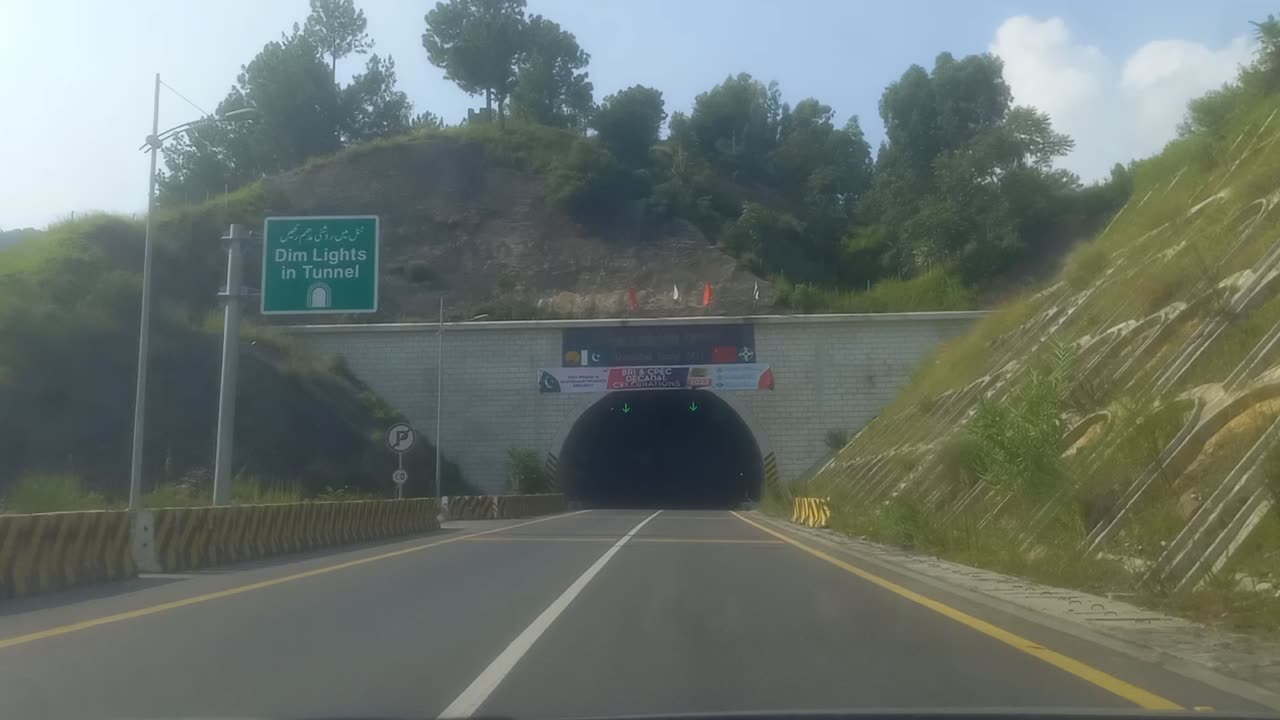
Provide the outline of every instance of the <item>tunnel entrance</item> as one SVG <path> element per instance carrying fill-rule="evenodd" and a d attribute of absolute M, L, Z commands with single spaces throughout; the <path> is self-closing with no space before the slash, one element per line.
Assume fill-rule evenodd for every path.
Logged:
<path fill-rule="evenodd" d="M 759 499 L 763 478 L 763 464 L 760 449 L 749 427 L 731 406 L 712 392 L 692 390 L 612 392 L 588 408 L 571 428 L 559 456 L 561 477 L 569 499 L 588 507 L 661 508 L 727 508 Z"/>

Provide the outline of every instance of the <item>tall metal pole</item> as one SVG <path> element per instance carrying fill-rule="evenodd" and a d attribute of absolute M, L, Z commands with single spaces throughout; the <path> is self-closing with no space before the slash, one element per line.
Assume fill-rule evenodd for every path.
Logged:
<path fill-rule="evenodd" d="M 231 224 L 227 236 L 222 239 L 229 241 L 227 275 L 225 296 L 224 329 L 222 342 L 221 371 L 214 472 L 213 505 L 228 505 L 231 498 L 231 469 L 233 457 L 236 394 L 238 377 L 240 308 L 243 262 L 242 240 L 249 235 L 243 225 Z"/>
<path fill-rule="evenodd" d="M 443 402 L 442 391 L 443 343 L 444 313 L 444 298 L 442 294 L 439 303 L 439 318 L 437 356 L 437 402 L 435 444 L 435 496 L 442 499 L 442 474 L 441 470 L 442 462 L 442 406 Z"/>
<path fill-rule="evenodd" d="M 155 194 L 157 155 L 160 143 L 157 137 L 160 87 L 160 75 L 156 72 L 153 99 L 153 121 L 151 134 L 147 139 L 150 146 L 150 159 L 148 200 L 145 226 L 140 325 L 132 439 L 129 496 L 128 509 L 136 510 L 140 507 L 141 485 L 143 467 L 144 429 L 148 361 L 153 247 L 152 238 L 153 219 L 155 214 Z"/>

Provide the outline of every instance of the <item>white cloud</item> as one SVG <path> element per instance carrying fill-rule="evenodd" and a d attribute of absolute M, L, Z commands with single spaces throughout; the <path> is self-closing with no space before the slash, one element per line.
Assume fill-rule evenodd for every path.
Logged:
<path fill-rule="evenodd" d="M 1010 84 L 1015 103 L 1035 106 L 1050 115 L 1056 128 L 1076 139 L 1076 150 L 1060 163 L 1088 180 L 1103 178 L 1114 163 L 1156 154 L 1174 135 L 1189 100 L 1235 77 L 1239 66 L 1252 57 L 1252 44 L 1244 35 L 1217 49 L 1183 39 L 1162 39 L 1148 42 L 1119 63 L 1105 55 L 1099 48 L 1075 41 L 1064 21 L 1056 17 L 1041 21 L 1024 15 L 1007 19 L 998 28 L 989 50 L 1004 60 L 1006 81 Z"/>

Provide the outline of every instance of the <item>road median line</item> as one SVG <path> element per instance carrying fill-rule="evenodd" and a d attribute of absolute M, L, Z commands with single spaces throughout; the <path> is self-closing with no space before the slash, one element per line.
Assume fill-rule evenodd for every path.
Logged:
<path fill-rule="evenodd" d="M 106 625 L 224 598 L 392 558 L 401 556 L 482 535 L 487 535 L 551 520 L 581 514 L 587 510 L 549 516 L 501 527 L 447 538 L 406 548 L 320 567 L 301 572 L 132 610 L 54 627 L 7 638 L 0 639 L 0 649 L 12 647 Z"/>
<path fill-rule="evenodd" d="M 748 518 L 734 511 L 733 514 L 742 521 L 791 545 L 871 583 L 1012 647 L 1145 709 L 1172 710 L 1184 710 L 1182 706 L 1168 699 L 1120 679 L 1110 674 L 981 619 L 904 587 Z"/>
<path fill-rule="evenodd" d="M 524 542 L 547 543 L 616 543 L 615 538 L 599 536 L 510 536 L 492 535 L 483 537 L 467 537 L 467 541 L 490 543 L 519 543 Z M 652 537 L 634 537 L 629 544 L 718 544 L 741 545 L 764 545 L 781 546 L 785 544 L 780 541 L 760 539 L 719 538 L 674 538 Z"/>
<path fill-rule="evenodd" d="M 619 550 L 625 545 L 648 523 L 660 514 L 661 509 L 646 517 L 619 539 L 567 588 L 487 666 L 461 694 L 441 712 L 438 718 L 469 718 L 475 713 L 533 645 Z"/>

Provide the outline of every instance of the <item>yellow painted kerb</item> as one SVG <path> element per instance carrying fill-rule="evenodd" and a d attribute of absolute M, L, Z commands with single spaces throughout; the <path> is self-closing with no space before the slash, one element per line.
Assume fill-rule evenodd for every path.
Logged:
<path fill-rule="evenodd" d="M 1171 700 L 1143 689 L 1075 659 L 1044 647 L 1030 640 L 862 569 L 734 512 L 739 519 L 808 553 L 891 592 L 995 639 L 1146 709 L 1179 710 L 1185 709 Z"/>

